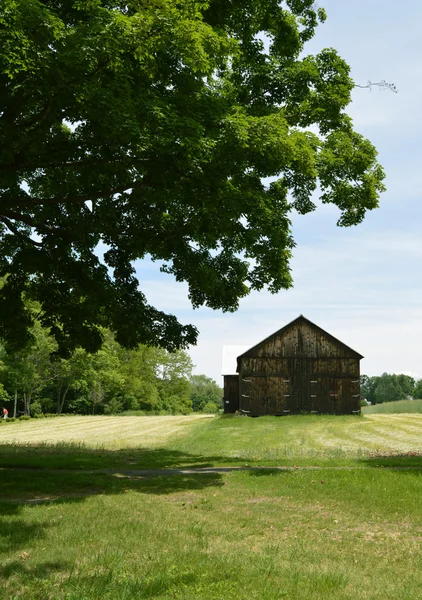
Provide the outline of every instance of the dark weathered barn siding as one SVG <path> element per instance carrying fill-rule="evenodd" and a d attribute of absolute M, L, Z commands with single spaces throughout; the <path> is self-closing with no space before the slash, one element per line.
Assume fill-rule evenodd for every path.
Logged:
<path fill-rule="evenodd" d="M 337 414 L 349 414 L 360 410 L 360 360 L 362 356 L 302 316 L 238 357 L 239 389 L 239 408 L 253 415 L 278 415 L 303 412 L 311 412 Z M 235 405 L 231 399 L 230 407 Z M 226 412 L 235 412 L 228 409 Z"/>
<path fill-rule="evenodd" d="M 231 414 L 236 412 L 239 408 L 239 375 L 225 375 L 224 378 L 224 396 L 223 401 L 224 413 L 228 413 Z"/>

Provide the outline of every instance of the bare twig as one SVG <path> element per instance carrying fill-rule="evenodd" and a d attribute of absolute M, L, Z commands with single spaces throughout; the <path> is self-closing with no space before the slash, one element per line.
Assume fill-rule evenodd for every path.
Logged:
<path fill-rule="evenodd" d="M 381 89 L 392 91 L 394 93 L 398 93 L 398 90 L 395 84 L 386 82 L 387 81 L 383 80 L 379 82 L 373 82 L 369 80 L 368 80 L 367 84 L 363 85 L 355 84 L 355 87 L 372 90 L 373 87 L 375 86 Z"/>

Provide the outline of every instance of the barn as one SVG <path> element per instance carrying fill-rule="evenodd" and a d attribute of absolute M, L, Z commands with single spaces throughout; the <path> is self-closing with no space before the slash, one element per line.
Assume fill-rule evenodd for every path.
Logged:
<path fill-rule="evenodd" d="M 305 412 L 319 414 L 345 414 L 358 413 L 360 409 L 360 360 L 364 357 L 306 318 L 301 314 L 299 317 L 256 345 L 241 354 L 237 358 L 237 373 L 224 374 L 224 413 L 233 413 L 239 410 L 251 416 L 296 414 Z"/>

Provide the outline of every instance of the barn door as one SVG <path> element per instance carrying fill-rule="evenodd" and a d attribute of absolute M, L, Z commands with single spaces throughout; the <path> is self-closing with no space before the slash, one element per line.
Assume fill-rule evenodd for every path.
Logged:
<path fill-rule="evenodd" d="M 327 408 L 326 412 L 330 414 L 339 414 L 339 402 L 341 399 L 341 391 L 339 390 L 338 379 L 336 378 L 328 378 L 328 397 L 326 402 L 327 404 Z"/>
<path fill-rule="evenodd" d="M 294 358 L 289 359 L 289 366 L 290 388 L 291 392 L 289 405 L 292 413 L 306 412 L 311 410 L 311 378 L 308 359 Z"/>
<path fill-rule="evenodd" d="M 234 414 L 239 407 L 239 377 L 236 375 L 229 376 L 225 375 L 224 378 L 224 396 L 223 401 L 224 413 L 230 414 L 230 413 Z"/>
<path fill-rule="evenodd" d="M 275 377 L 246 376 L 241 378 L 241 386 L 240 409 L 246 411 L 252 416 L 279 415 L 285 414 L 286 410 L 290 410 L 289 401 L 290 398 L 289 381 L 286 377 L 273 376 Z"/>
<path fill-rule="evenodd" d="M 265 414 L 270 415 L 284 415 L 289 409 L 289 401 L 290 397 L 289 388 L 289 380 L 284 376 L 266 377 L 266 384 L 264 400 Z"/>
<path fill-rule="evenodd" d="M 276 378 L 266 377 L 249 377 L 249 403 L 251 416 L 258 416 L 273 415 L 277 404 L 277 391 Z"/>

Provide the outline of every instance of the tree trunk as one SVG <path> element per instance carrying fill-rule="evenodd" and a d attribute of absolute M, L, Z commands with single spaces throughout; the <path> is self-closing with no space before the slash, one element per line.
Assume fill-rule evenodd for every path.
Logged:
<path fill-rule="evenodd" d="M 30 416 L 30 408 L 31 396 L 31 392 L 28 393 L 28 395 L 25 391 L 23 395 L 24 401 L 24 415 L 29 416 Z"/>
<path fill-rule="evenodd" d="M 18 395 L 17 389 L 15 389 L 14 405 L 14 409 L 13 416 L 15 419 L 17 415 L 17 393 Z"/>
<path fill-rule="evenodd" d="M 58 414 L 60 415 L 62 412 L 67 394 L 69 390 L 69 385 L 64 391 L 60 399 L 60 394 L 59 397 L 57 411 Z"/>
<path fill-rule="evenodd" d="M 61 388 L 58 388 L 57 391 L 57 402 L 56 411 L 59 416 L 61 413 Z"/>

